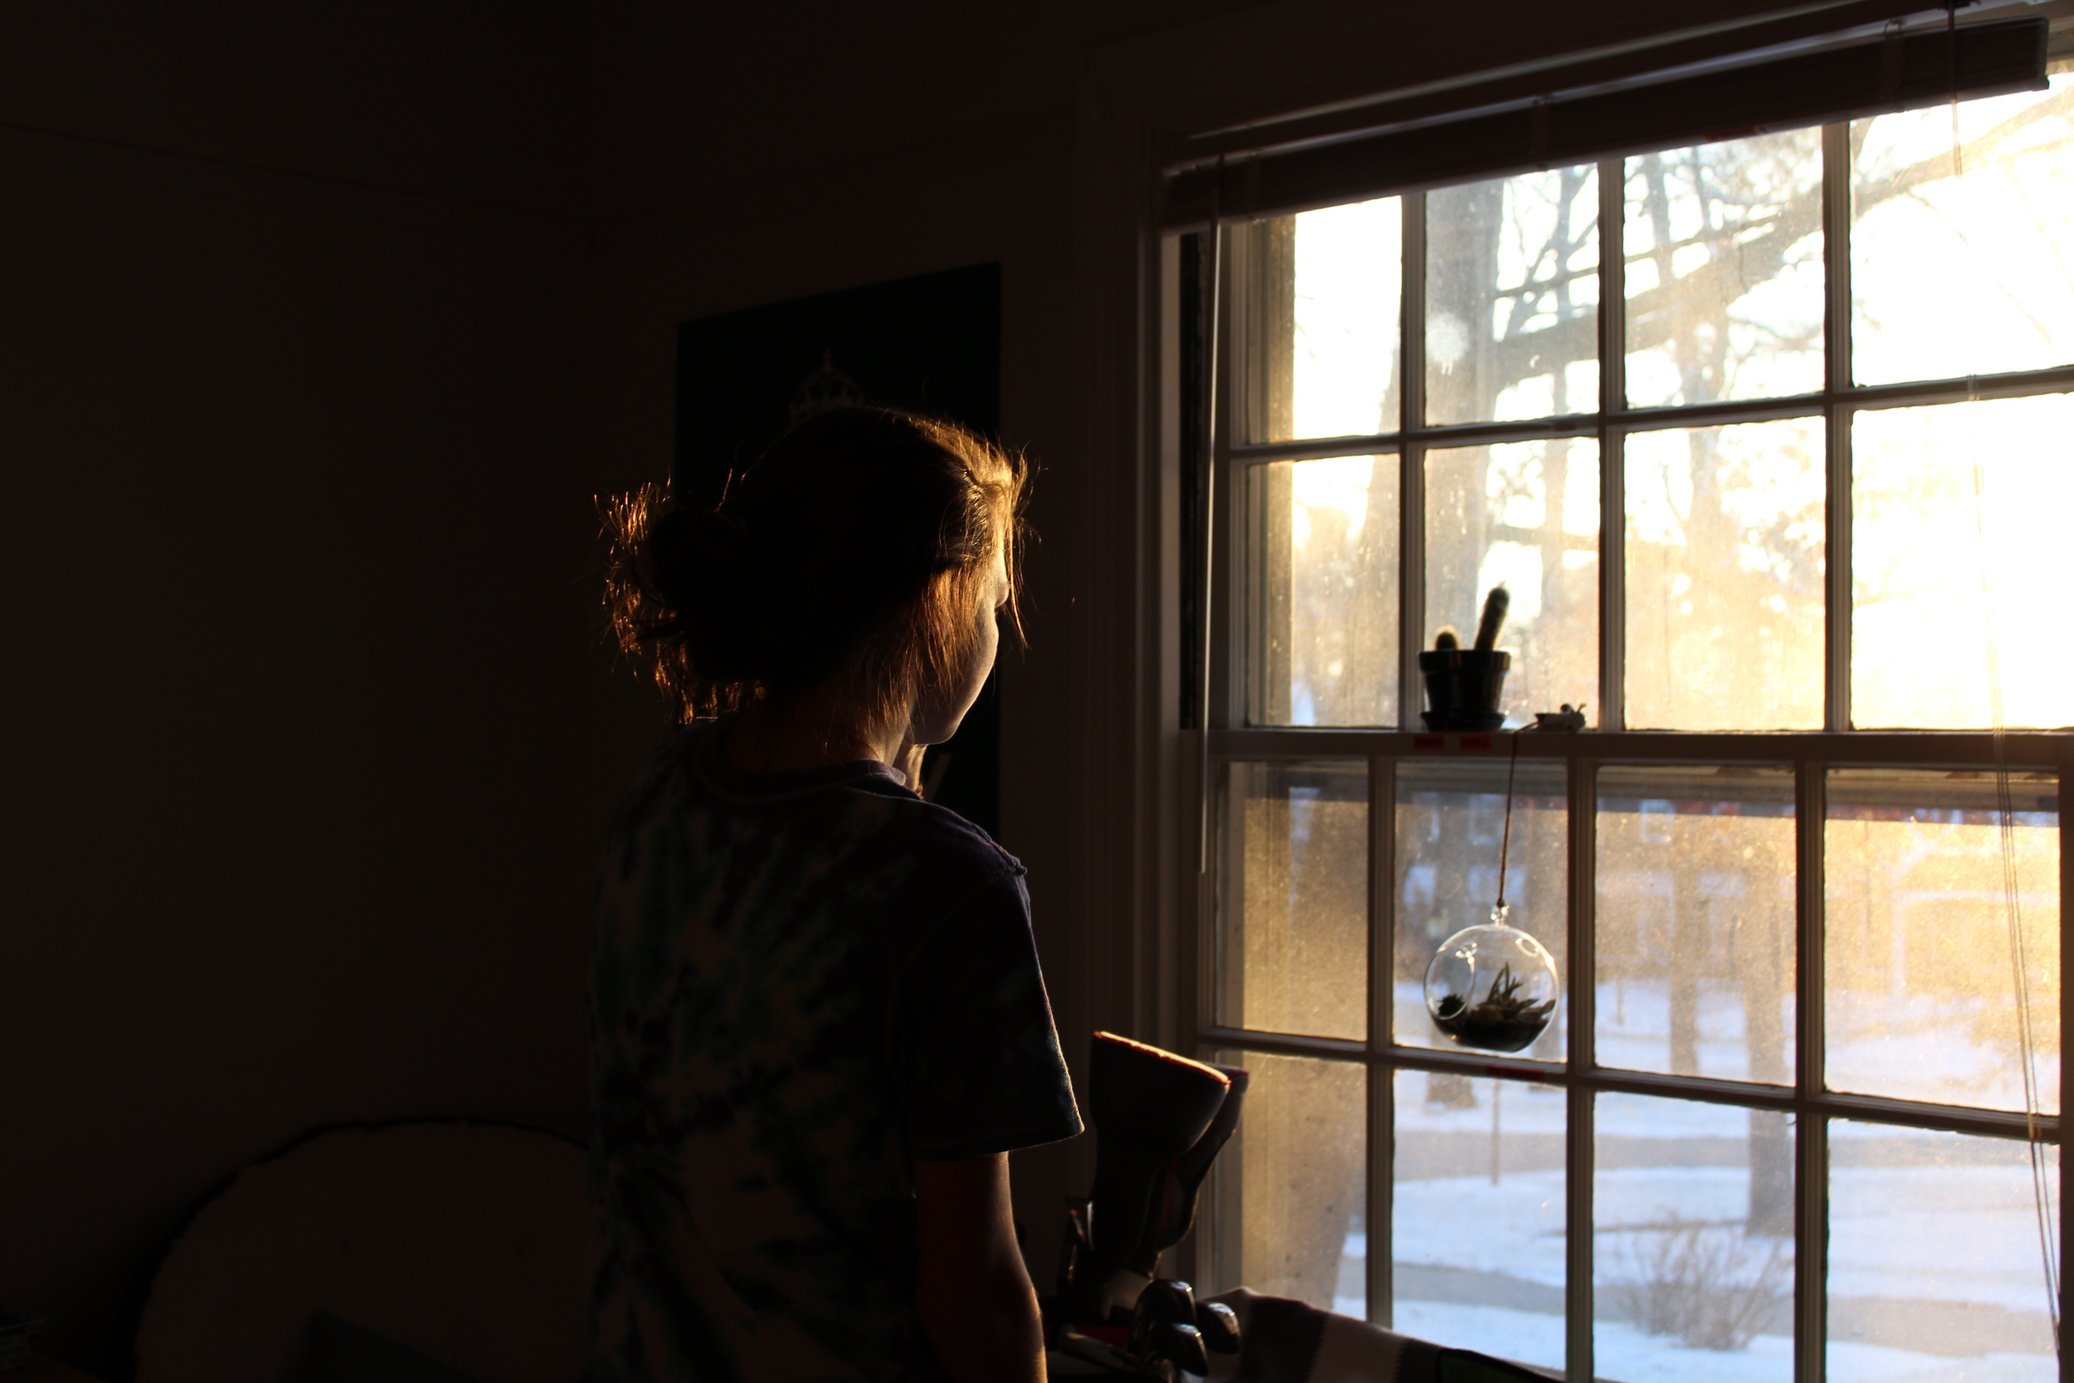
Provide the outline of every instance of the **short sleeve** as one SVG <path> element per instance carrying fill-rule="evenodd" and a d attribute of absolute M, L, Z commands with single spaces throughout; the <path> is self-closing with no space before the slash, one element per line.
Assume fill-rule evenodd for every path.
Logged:
<path fill-rule="evenodd" d="M 893 1054 L 909 1151 L 918 1160 L 946 1160 L 1015 1150 L 1072 1137 L 1083 1128 L 1060 1046 L 1029 923 L 1027 893 L 1019 876 L 1005 872 L 970 896 L 925 938 L 894 986 Z"/>

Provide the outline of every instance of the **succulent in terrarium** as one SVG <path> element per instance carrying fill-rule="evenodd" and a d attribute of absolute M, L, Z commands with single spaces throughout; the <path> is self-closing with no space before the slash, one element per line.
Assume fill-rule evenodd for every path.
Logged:
<path fill-rule="evenodd" d="M 1532 1001 L 1518 994 L 1524 981 L 1511 975 L 1510 966 L 1503 966 L 1486 998 L 1471 1006 L 1460 994 L 1445 993 L 1434 1007 L 1435 1022 L 1446 1035 L 1466 1045 L 1515 1053 L 1529 1045 L 1542 1033 L 1553 1014 L 1555 1000 Z"/>

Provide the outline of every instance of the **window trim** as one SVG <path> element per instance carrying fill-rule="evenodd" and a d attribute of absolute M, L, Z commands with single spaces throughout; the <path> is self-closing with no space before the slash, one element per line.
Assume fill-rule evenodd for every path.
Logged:
<path fill-rule="evenodd" d="M 1177 1013 L 1191 1052 L 1235 1048 L 1356 1063 L 1367 1073 L 1367 1283 L 1371 1318 L 1387 1324 L 1391 1309 L 1390 1199 L 1393 1074 L 1399 1070 L 1445 1071 L 1544 1082 L 1566 1090 L 1566 1349 L 1572 1379 L 1593 1378 L 1593 1098 L 1600 1093 L 1669 1096 L 1795 1116 L 1795 1378 L 1822 1378 L 1826 1365 L 1828 1119 L 1848 1118 L 2022 1140 L 2035 1133 L 2058 1154 L 2071 1079 L 2063 1060 L 2056 1115 L 2034 1115 L 1834 1092 L 1822 1088 L 1823 847 L 1828 769 L 1865 767 L 2005 766 L 2074 780 L 2074 735 L 2054 730 L 1913 731 L 1848 729 L 1849 691 L 1848 612 L 1851 576 L 1847 503 L 1827 504 L 1823 729 L 1768 732 L 1594 731 L 1520 736 L 1520 757 L 1562 761 L 1569 771 L 1567 1024 L 1584 1038 L 1553 1063 L 1395 1045 L 1390 1032 L 1394 923 L 1394 765 L 1432 753 L 1409 728 L 1257 726 L 1243 723 L 1249 513 L 1243 479 L 1271 461 L 1394 453 L 1400 462 L 1400 720 L 1416 711 L 1424 598 L 1420 469 L 1433 446 L 1587 435 L 1601 440 L 1600 695 L 1605 725 L 1620 727 L 1623 608 L 1619 444 L 1630 431 L 1814 416 L 1827 428 L 1827 494 L 1849 496 L 1851 419 L 1862 410 L 2074 391 L 2074 366 L 1871 387 L 1851 383 L 1847 123 L 1824 126 L 1825 381 L 1821 391 L 1787 398 L 1629 409 L 1622 393 L 1624 294 L 1619 254 L 1602 252 L 1598 342 L 1601 412 L 1519 422 L 1416 426 L 1369 436 L 1254 443 L 1247 425 L 1245 230 L 1235 227 L 1219 283 L 1212 466 L 1214 497 L 1211 682 L 1204 789 L 1216 794 L 1231 763 L 1328 758 L 1366 762 L 1369 782 L 1368 1038 L 1358 1041 L 1232 1028 L 1215 1023 L 1216 879 L 1199 878 L 1179 930 L 1188 965 Z M 1790 1087 L 1604 1068 L 1593 1059 L 1592 926 L 1598 769 L 1609 765 L 1690 762 L 1781 764 L 1794 774 L 1796 877 L 1795 1073 Z M 1422 332 L 1400 329 L 1400 417 L 1422 417 Z M 1424 193 L 1404 192 L 1402 249 L 1407 265 L 1424 265 Z M 1600 227 L 1620 226 L 1624 213 L 1620 159 L 1599 161 Z M 2059 824 L 2062 958 L 2074 892 L 2074 836 L 2063 807 Z M 1403 321 L 1422 322 L 1424 272 L 1404 275 Z M 2074 1235 L 2061 1215 L 2059 1255 L 2066 1264 Z M 2063 985 L 2060 1032 L 2074 1030 Z M 1198 1230 L 1213 1263 L 1216 1227 Z"/>
<path fill-rule="evenodd" d="M 1052 989 L 1069 1058 L 1084 1075 L 1085 1033 L 1103 1026 L 1180 1049 L 1191 1040 L 1195 961 L 1191 917 L 1207 911 L 1209 880 L 1197 868 L 1199 731 L 1180 726 L 1182 545 L 1178 538 L 1182 468 L 1170 363 L 1175 281 L 1158 201 L 1161 179 L 1191 138 L 1316 111 L 1475 88 L 1500 76 L 1524 87 L 1616 57 L 1858 11 L 1843 0 L 1683 0 L 1679 6 L 1557 7 L 1507 0 L 1488 15 L 1346 6 L 1333 0 L 1281 0 L 1121 36 L 1090 50 L 1074 90 L 1072 151 L 1058 177 L 1070 196 L 1070 300 L 1028 308 L 1054 316 L 1065 343 L 1070 454 L 1054 458 L 1053 558 L 1070 566 L 1074 608 L 1052 612 L 1065 625 L 1069 670 L 1064 677 L 1073 749 L 1061 766 L 1073 807 L 1067 875 L 1050 886 L 1064 938 Z M 1094 1164 L 1092 1138 L 1019 1160 L 1018 1185 L 1084 1188 Z M 1166 1270 L 1197 1279 L 1194 1235 L 1169 1255 Z M 2074 0 L 2014 9 L 2013 0 L 1987 0 L 2003 10 L 2068 18 Z M 1049 1259 L 1049 1235 L 1034 1238 L 1040 1273 Z M 2063 894 L 2074 898 L 2074 876 L 2063 859 Z"/>

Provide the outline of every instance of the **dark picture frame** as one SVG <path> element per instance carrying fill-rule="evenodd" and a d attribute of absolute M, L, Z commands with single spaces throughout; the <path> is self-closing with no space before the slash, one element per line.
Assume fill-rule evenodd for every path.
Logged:
<path fill-rule="evenodd" d="M 990 438 L 998 435 L 1000 399 L 1000 265 L 986 263 L 802 298 L 681 322 L 677 331 L 677 408 L 673 490 L 689 502 L 710 505 L 719 500 L 731 471 L 744 471 L 793 420 L 835 403 L 863 403 L 901 408 L 954 421 Z M 931 751 L 924 771 L 928 796 L 998 836 L 1000 720 L 996 674 L 950 743 Z"/>

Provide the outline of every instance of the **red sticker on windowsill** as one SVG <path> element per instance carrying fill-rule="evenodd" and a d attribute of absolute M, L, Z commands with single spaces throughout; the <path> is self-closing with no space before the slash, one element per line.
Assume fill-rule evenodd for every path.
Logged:
<path fill-rule="evenodd" d="M 1437 733 L 1420 733 L 1412 735 L 1411 746 L 1414 751 L 1436 751 L 1445 748 L 1445 736 Z"/>
<path fill-rule="evenodd" d="M 1475 750 L 1488 751 L 1493 748 L 1493 737 L 1489 732 L 1479 733 L 1463 734 L 1458 737 L 1458 747 L 1463 750 Z"/>

